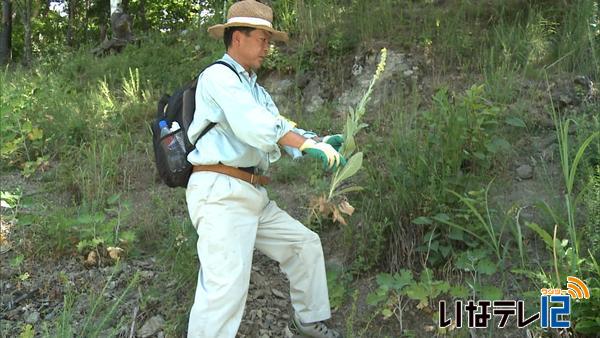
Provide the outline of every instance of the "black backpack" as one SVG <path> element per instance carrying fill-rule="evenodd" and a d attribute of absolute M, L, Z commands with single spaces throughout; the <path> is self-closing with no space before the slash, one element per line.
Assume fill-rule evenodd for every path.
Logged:
<path fill-rule="evenodd" d="M 158 102 L 156 118 L 151 124 L 153 144 L 155 156 L 155 162 L 159 175 L 165 184 L 171 187 L 186 187 L 192 172 L 192 164 L 187 161 L 187 156 L 195 147 L 199 139 L 217 124 L 212 122 L 203 130 L 194 144 L 190 143 L 187 136 L 187 131 L 192 121 L 195 110 L 195 95 L 198 78 L 198 77 L 171 95 L 164 94 Z M 168 150 L 161 146 L 161 140 L 167 137 L 171 137 L 178 133 L 183 133 L 183 138 L 185 145 L 185 154 L 178 152 L 174 156 L 186 156 L 185 160 L 181 160 L 182 166 L 175 168 L 170 168 L 167 161 L 167 156 L 173 156 L 173 153 L 167 154 Z M 159 122 L 165 119 L 170 129 L 172 122 L 176 121 L 181 128 L 161 138 Z M 241 81 L 238 73 L 229 63 L 218 60 L 204 69 L 216 64 L 222 64 L 232 70 Z"/>

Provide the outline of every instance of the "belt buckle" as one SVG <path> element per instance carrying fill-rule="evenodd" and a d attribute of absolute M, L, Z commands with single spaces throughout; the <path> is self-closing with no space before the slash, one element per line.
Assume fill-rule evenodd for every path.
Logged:
<path fill-rule="evenodd" d="M 254 173 L 252 174 L 251 175 L 250 183 L 253 185 L 257 185 L 258 184 L 254 182 L 255 177 Z"/>

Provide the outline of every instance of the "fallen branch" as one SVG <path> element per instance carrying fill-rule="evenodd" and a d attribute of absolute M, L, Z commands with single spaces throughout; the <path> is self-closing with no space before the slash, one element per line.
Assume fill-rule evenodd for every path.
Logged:
<path fill-rule="evenodd" d="M 139 308 L 137 305 L 134 309 L 133 314 L 133 320 L 131 325 L 130 330 L 129 338 L 133 338 L 134 337 L 136 320 L 139 309 Z"/>

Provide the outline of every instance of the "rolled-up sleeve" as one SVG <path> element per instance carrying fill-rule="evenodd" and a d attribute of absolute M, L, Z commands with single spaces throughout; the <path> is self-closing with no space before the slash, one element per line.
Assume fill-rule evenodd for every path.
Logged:
<path fill-rule="evenodd" d="M 222 110 L 226 120 L 237 137 L 244 143 L 268 153 L 279 152 L 278 140 L 293 128 L 291 124 L 281 116 L 272 114 L 264 106 L 260 105 L 234 74 L 224 66 L 217 65 L 206 70 L 203 79 L 212 85 L 206 87 L 206 93 Z"/>

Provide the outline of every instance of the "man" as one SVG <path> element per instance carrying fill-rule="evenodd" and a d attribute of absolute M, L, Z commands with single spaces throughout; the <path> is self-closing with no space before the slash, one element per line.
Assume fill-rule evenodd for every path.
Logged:
<path fill-rule="evenodd" d="M 232 66 L 238 75 L 220 63 L 209 67 L 199 77 L 196 94 L 196 111 L 188 132 L 189 140 L 194 143 L 203 130 L 213 121 L 217 124 L 199 140 L 196 148 L 187 158 L 195 166 L 185 193 L 191 220 L 199 235 L 197 245 L 200 267 L 194 303 L 191 310 L 188 327 L 188 337 L 234 337 L 239 327 L 247 295 L 254 247 L 278 262 L 290 281 L 290 294 L 294 312 L 291 329 L 306 337 L 341 337 L 340 333 L 328 328 L 322 321 L 331 318 L 322 247 L 318 236 L 279 208 L 274 201 L 270 201 L 263 185 L 269 181 L 264 175 L 270 163 L 280 158 L 280 145 L 293 152 L 302 152 L 323 162 L 325 167 L 331 169 L 345 164 L 345 160 L 334 147 L 340 148 L 342 139 L 336 135 L 323 138 L 322 142 L 310 139 L 316 135 L 296 128 L 280 115 L 270 96 L 256 81 L 255 70 L 259 68 L 268 52 L 270 41 L 286 41 L 288 34 L 272 29 L 272 8 L 253 0 L 236 2 L 229 10 L 227 23 L 213 26 L 208 29 L 211 36 L 224 39 L 227 53 L 220 59 Z"/>

